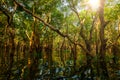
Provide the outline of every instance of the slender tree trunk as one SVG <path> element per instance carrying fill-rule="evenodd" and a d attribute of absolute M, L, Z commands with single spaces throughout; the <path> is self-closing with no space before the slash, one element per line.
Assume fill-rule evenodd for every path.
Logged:
<path fill-rule="evenodd" d="M 105 35 L 104 32 L 105 26 L 107 25 L 105 21 L 104 20 L 104 6 L 105 0 L 100 0 L 100 5 L 99 12 L 100 26 L 100 32 L 99 33 L 101 45 L 100 46 L 99 57 L 100 65 L 100 69 L 101 69 L 100 74 L 103 78 L 100 79 L 104 80 L 106 79 L 109 80 L 109 77 L 107 69 L 107 65 L 105 60 L 106 46 L 106 41 L 104 35 Z"/>
<path fill-rule="evenodd" d="M 65 41 L 65 37 L 60 48 L 60 57 L 61 61 L 63 64 L 64 67 L 65 65 L 63 53 L 63 49 Z"/>
<path fill-rule="evenodd" d="M 96 39 L 96 43 L 95 41 L 96 47 L 96 55 L 97 59 L 96 64 L 97 74 L 98 79 L 100 76 L 99 63 L 99 50 L 98 46 L 99 48 L 98 36 L 98 30 L 96 28 L 96 34 L 95 32 Z"/>
<path fill-rule="evenodd" d="M 50 70 L 50 75 L 49 77 L 48 75 L 49 79 L 53 76 L 52 72 L 53 73 L 52 65 L 53 65 L 52 52 L 53 54 L 53 38 L 52 37 L 48 39 L 48 42 L 45 48 L 45 50 L 47 58 L 46 58 L 48 63 L 48 67 Z"/>
<path fill-rule="evenodd" d="M 115 66 L 118 62 L 117 61 L 117 54 L 119 50 L 118 49 L 117 43 L 116 45 L 115 43 L 112 47 L 112 52 L 114 57 L 113 58 L 113 62 Z"/>
<path fill-rule="evenodd" d="M 71 46 L 71 52 L 73 56 L 74 65 L 74 69 L 76 72 L 76 66 L 77 54 L 77 48 L 76 50 L 77 46 L 78 45 L 73 44 L 73 46 Z"/>
<path fill-rule="evenodd" d="M 10 43 L 8 44 L 12 44 L 8 47 L 11 49 L 10 54 L 10 58 L 9 65 L 7 73 L 7 80 L 10 80 L 11 74 L 12 76 L 12 71 L 11 70 L 13 66 L 14 58 L 14 54 L 15 48 L 14 39 L 15 35 L 14 30 L 12 27 L 12 32 L 10 32 Z"/>
<path fill-rule="evenodd" d="M 29 57 L 31 61 L 29 69 L 30 71 L 29 75 L 29 79 L 34 79 L 38 76 L 34 74 L 36 74 L 39 70 L 38 71 L 39 61 L 38 63 L 39 59 L 43 58 L 42 57 L 42 51 L 43 47 L 40 43 L 39 37 L 40 39 L 39 34 L 37 30 L 38 29 L 34 27 L 36 26 L 35 23 L 37 22 L 34 22 L 33 29 L 33 35 L 32 33 L 30 44 L 31 42 L 30 47 L 30 57 Z"/>
<path fill-rule="evenodd" d="M 87 62 L 87 68 L 90 69 L 90 76 L 92 80 L 93 80 L 93 78 L 94 74 L 92 65 L 93 63 L 92 62 L 93 56 L 91 54 L 91 44 L 88 40 L 86 43 L 87 50 L 90 51 L 88 52 L 90 53 L 86 52 Z"/>

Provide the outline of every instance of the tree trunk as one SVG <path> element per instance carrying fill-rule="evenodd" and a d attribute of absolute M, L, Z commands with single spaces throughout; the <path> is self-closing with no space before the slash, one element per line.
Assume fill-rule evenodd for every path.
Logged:
<path fill-rule="evenodd" d="M 52 74 L 53 72 L 52 66 L 53 64 L 52 56 L 53 48 L 53 38 L 49 38 L 48 41 L 47 46 L 46 44 L 45 50 L 47 58 L 46 57 L 47 60 L 46 61 L 48 64 L 48 68 L 50 69 L 50 73 L 49 78 L 50 78 L 54 75 Z"/>
<path fill-rule="evenodd" d="M 106 46 L 106 41 L 104 36 L 105 34 L 104 35 L 104 30 L 107 24 L 106 23 L 104 20 L 104 6 L 105 0 L 100 0 L 100 5 L 99 12 L 100 26 L 100 32 L 99 33 L 101 45 L 100 46 L 99 56 L 100 66 L 100 75 L 104 77 L 102 78 L 101 76 L 101 80 L 107 80 L 105 79 L 109 80 L 109 77 L 107 69 L 107 65 L 105 60 Z"/>
<path fill-rule="evenodd" d="M 10 41 L 9 45 L 10 43 L 9 48 L 11 49 L 10 54 L 9 58 L 10 56 L 9 60 L 10 58 L 9 65 L 7 72 L 7 80 L 10 80 L 12 74 L 12 70 L 11 70 L 13 66 L 14 58 L 14 53 L 15 47 L 14 40 L 15 34 L 14 33 L 14 29 L 12 27 L 12 32 L 10 32 Z"/>
<path fill-rule="evenodd" d="M 63 53 L 64 47 L 63 49 L 65 42 L 65 37 L 60 48 L 60 57 L 61 61 L 63 64 L 64 67 L 65 65 Z"/>
<path fill-rule="evenodd" d="M 71 47 L 71 52 L 73 55 L 74 67 L 75 72 L 76 70 L 76 66 L 77 54 L 77 49 L 76 51 L 77 45 L 73 44 L 73 48 L 71 45 L 72 49 Z"/>

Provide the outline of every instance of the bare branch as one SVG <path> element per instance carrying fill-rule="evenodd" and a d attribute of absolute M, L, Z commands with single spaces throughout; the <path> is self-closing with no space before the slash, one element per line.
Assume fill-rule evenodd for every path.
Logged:
<path fill-rule="evenodd" d="M 73 0 L 72 1 L 72 3 L 69 2 L 70 7 L 73 12 L 77 15 L 80 25 L 81 23 L 81 22 L 79 14 L 76 9 L 73 3 Z"/>

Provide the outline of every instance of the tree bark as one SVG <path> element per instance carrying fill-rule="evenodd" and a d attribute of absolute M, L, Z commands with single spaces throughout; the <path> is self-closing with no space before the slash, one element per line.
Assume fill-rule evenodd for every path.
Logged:
<path fill-rule="evenodd" d="M 100 66 L 100 75 L 104 77 L 103 78 L 101 77 L 102 80 L 106 80 L 105 79 L 109 80 L 109 76 L 107 68 L 107 65 L 105 60 L 106 46 L 106 40 L 104 36 L 105 34 L 104 35 L 104 30 L 106 26 L 106 23 L 104 19 L 104 6 L 105 0 L 100 0 L 100 7 L 98 12 L 99 12 L 100 26 L 100 33 L 99 31 L 100 41 L 101 45 L 100 46 L 99 56 Z"/>
<path fill-rule="evenodd" d="M 9 58 L 10 56 L 9 66 L 7 72 L 7 80 L 10 80 L 12 73 L 11 68 L 12 70 L 14 59 L 14 55 L 15 49 L 14 38 L 15 36 L 14 29 L 13 27 L 11 32 L 10 30 L 10 41 L 9 45 L 10 43 L 9 48 L 11 49 L 10 54 Z"/>

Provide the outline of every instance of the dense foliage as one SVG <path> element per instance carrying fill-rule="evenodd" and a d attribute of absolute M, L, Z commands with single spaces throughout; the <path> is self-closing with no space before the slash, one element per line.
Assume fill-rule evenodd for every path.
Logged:
<path fill-rule="evenodd" d="M 0 80 L 119 80 L 120 78 L 120 20 L 120 0 L 99 0 L 99 4 L 98 8 L 93 7 L 89 4 L 89 0 L 0 0 Z"/>

